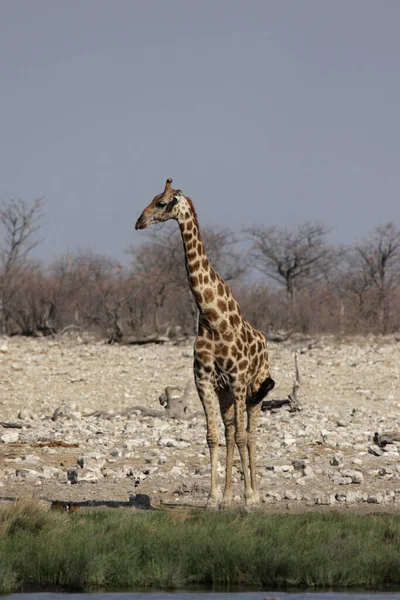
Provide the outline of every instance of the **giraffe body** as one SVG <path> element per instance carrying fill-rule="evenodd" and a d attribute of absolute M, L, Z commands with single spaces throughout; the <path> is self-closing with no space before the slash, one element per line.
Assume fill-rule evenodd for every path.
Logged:
<path fill-rule="evenodd" d="M 216 412 L 216 397 L 218 401 L 225 430 L 226 448 L 226 468 L 225 487 L 221 507 L 228 507 L 232 502 L 232 466 L 234 446 L 238 447 L 244 479 L 245 505 L 257 504 L 259 500 L 256 481 L 255 448 L 256 429 L 262 400 L 275 385 L 270 376 L 266 338 L 263 333 L 253 328 L 243 316 L 230 288 L 214 270 L 205 253 L 201 237 L 196 213 L 192 201 L 179 190 L 172 190 L 170 178 L 166 183 L 164 192 L 156 196 L 136 222 L 136 229 L 142 229 L 153 223 L 174 219 L 178 222 L 184 247 L 186 268 L 190 287 L 199 311 L 198 333 L 194 346 L 194 374 L 196 387 L 205 412 L 207 431 L 207 443 L 209 447 L 211 466 L 211 488 L 207 504 L 210 508 L 218 506 L 219 496 L 217 477 L 218 443 L 219 439 Z M 247 425 L 244 421 L 247 412 Z"/>

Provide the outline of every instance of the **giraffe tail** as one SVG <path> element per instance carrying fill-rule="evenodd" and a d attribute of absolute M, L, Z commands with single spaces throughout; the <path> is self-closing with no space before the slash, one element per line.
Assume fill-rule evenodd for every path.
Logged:
<path fill-rule="evenodd" d="M 274 388 L 275 384 L 274 380 L 270 377 L 267 377 L 263 382 L 257 392 L 251 396 L 247 399 L 247 403 L 256 404 L 260 402 L 267 396 L 268 392 Z"/>

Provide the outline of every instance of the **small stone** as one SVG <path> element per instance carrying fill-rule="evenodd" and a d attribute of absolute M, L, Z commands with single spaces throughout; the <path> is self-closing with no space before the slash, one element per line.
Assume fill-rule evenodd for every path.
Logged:
<path fill-rule="evenodd" d="M 4 443 L 14 443 L 18 441 L 19 439 L 19 433 L 16 431 L 9 431 L 1 435 L 0 440 Z"/>
<path fill-rule="evenodd" d="M 304 469 L 307 463 L 306 464 L 305 460 L 293 460 L 292 463 L 293 468 L 297 470 Z"/>
<path fill-rule="evenodd" d="M 170 475 L 175 476 L 182 476 L 182 471 L 179 467 L 175 466 L 174 467 L 173 466 L 169 472 Z"/>
<path fill-rule="evenodd" d="M 300 495 L 296 493 L 289 490 L 285 492 L 284 493 L 283 498 L 287 500 L 295 501 L 296 500 L 300 500 Z"/>
<path fill-rule="evenodd" d="M 350 477 L 351 479 L 351 483 L 360 484 L 362 484 L 364 479 L 361 471 L 348 469 L 344 469 L 341 471 L 341 475 L 346 478 Z"/>
<path fill-rule="evenodd" d="M 334 454 L 329 461 L 331 466 L 343 466 L 344 463 L 343 458 L 343 457 L 337 454 Z"/>
<path fill-rule="evenodd" d="M 84 483 L 82 482 L 91 483 L 97 483 L 99 479 L 99 475 L 91 470 L 87 469 L 82 469 L 77 472 L 78 478 L 78 483 Z M 100 476 L 102 477 L 101 473 Z"/>
<path fill-rule="evenodd" d="M 379 494 L 373 495 L 369 495 L 367 498 L 367 503 L 376 504 L 382 504 L 383 502 L 383 495 L 378 493 Z"/>
<path fill-rule="evenodd" d="M 169 438 L 163 438 L 161 437 L 157 442 L 159 446 L 172 447 L 177 446 L 177 442 L 175 439 Z"/>
<path fill-rule="evenodd" d="M 15 472 L 15 476 L 22 479 L 36 479 L 40 476 L 38 471 L 29 469 L 23 469 L 16 469 Z"/>
<path fill-rule="evenodd" d="M 290 446 L 296 444 L 296 439 L 292 437 L 285 437 L 281 442 L 281 446 L 285 447 Z"/>
<path fill-rule="evenodd" d="M 72 484 L 76 484 L 78 481 L 78 473 L 76 469 L 69 469 L 67 472 L 67 478 L 68 482 Z"/>
<path fill-rule="evenodd" d="M 350 477 L 336 475 L 332 477 L 334 483 L 338 485 L 347 485 L 352 483 L 352 478 Z"/>
<path fill-rule="evenodd" d="M 134 494 L 136 495 L 131 495 L 129 498 L 129 505 L 135 508 L 148 510 L 152 509 L 150 497 L 146 494 Z"/>
<path fill-rule="evenodd" d="M 330 505 L 335 504 L 336 500 L 335 495 L 333 494 L 319 494 L 314 497 L 314 504 L 317 505 Z"/>

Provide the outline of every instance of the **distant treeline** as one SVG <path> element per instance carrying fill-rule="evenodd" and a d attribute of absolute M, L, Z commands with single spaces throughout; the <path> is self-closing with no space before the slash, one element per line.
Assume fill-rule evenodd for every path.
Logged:
<path fill-rule="evenodd" d="M 41 198 L 30 203 L 11 199 L 0 203 L 0 334 L 50 335 L 73 329 L 97 331 L 112 341 L 120 341 L 132 336 L 143 337 L 150 335 L 175 336 L 193 335 L 196 328 L 196 308 L 190 293 L 184 264 L 182 244 L 178 228 L 162 227 L 154 229 L 147 241 L 126 251 L 131 259 L 129 268 L 110 257 L 83 250 L 58 257 L 47 267 L 31 259 L 31 250 L 38 244 L 37 235 L 43 216 L 44 203 Z M 311 334 L 320 333 L 351 334 L 377 333 L 386 335 L 400 328 L 400 231 L 392 222 L 375 227 L 360 244 L 345 247 L 328 244 L 328 231 L 323 224 L 306 222 L 291 230 L 262 226 L 244 230 L 239 240 L 228 230 L 206 227 L 201 230 L 206 251 L 214 267 L 232 287 L 244 314 L 253 325 L 267 333 L 282 330 Z M 247 240 L 247 251 L 238 251 L 238 241 Z M 246 275 L 256 271 L 261 275 L 255 282 Z"/>

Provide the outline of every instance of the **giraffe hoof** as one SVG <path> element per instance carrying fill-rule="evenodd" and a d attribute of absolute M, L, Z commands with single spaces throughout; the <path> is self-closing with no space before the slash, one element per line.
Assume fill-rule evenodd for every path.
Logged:
<path fill-rule="evenodd" d="M 228 510 L 232 508 L 232 499 L 222 499 L 219 505 L 219 510 L 223 511 Z"/>
<path fill-rule="evenodd" d="M 258 508 L 260 501 L 258 492 L 255 492 L 250 495 L 246 498 L 245 499 L 245 510 L 248 512 L 252 511 Z"/>
<path fill-rule="evenodd" d="M 205 506 L 205 510 L 210 512 L 213 511 L 217 511 L 219 507 L 219 504 L 218 499 L 213 498 L 211 499 L 209 498 Z"/>
<path fill-rule="evenodd" d="M 214 503 L 210 503 L 208 502 L 205 506 L 205 511 L 208 512 L 214 512 L 218 511 L 218 504 Z"/>

